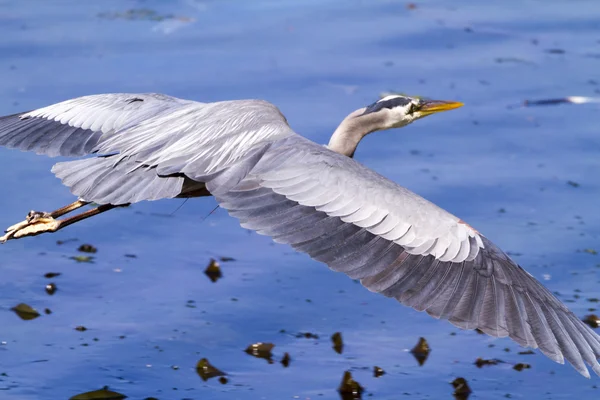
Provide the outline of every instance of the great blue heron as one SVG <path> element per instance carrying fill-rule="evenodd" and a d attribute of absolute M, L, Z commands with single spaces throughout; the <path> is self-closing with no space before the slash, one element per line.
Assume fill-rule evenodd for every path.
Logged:
<path fill-rule="evenodd" d="M 389 96 L 349 114 L 335 131 L 328 146 L 321 146 L 295 133 L 275 105 L 259 100 L 200 103 L 157 94 L 106 94 L 76 98 L 33 111 L 0 118 L 0 145 L 52 156 L 96 156 L 57 164 L 51 169 L 80 200 L 51 213 L 31 212 L 26 220 L 9 228 L 1 241 L 59 230 L 64 226 L 115 207 L 145 200 L 213 195 L 221 207 L 240 220 L 242 226 L 272 237 L 277 242 L 286 243 L 354 279 L 359 279 L 364 286 L 437 318 L 443 318 L 463 329 L 477 328 L 494 337 L 508 336 L 524 347 L 538 348 L 555 362 L 569 361 L 581 375 L 590 377 L 585 362 L 600 376 L 600 338 L 541 284 L 474 228 L 460 219 L 355 161 L 352 157 L 360 140 L 370 132 L 403 126 L 433 113 L 459 107 L 462 103 L 421 100 L 399 95 Z M 93 201 L 101 206 L 63 221 L 54 219 Z"/>

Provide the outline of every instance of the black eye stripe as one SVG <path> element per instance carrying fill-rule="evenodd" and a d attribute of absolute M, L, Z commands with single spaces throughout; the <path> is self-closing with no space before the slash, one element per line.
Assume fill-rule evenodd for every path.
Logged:
<path fill-rule="evenodd" d="M 385 108 L 391 109 L 395 107 L 401 106 L 405 106 L 411 103 L 411 99 L 404 97 L 396 97 L 391 99 L 374 103 L 366 107 L 364 114 L 366 114 L 379 111 Z"/>

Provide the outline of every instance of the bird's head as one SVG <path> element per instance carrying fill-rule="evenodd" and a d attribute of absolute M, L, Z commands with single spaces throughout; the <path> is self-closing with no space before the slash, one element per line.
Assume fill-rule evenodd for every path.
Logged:
<path fill-rule="evenodd" d="M 348 115 L 336 129 L 329 142 L 328 149 L 352 158 L 360 141 L 368 134 L 377 131 L 406 126 L 416 120 L 432 114 L 457 108 L 464 104 L 457 102 L 422 99 L 399 95 L 389 95 L 370 105 L 357 110 Z"/>
<path fill-rule="evenodd" d="M 400 95 L 389 95 L 364 108 L 362 113 L 358 113 L 357 117 L 364 116 L 368 116 L 377 113 L 378 119 L 381 123 L 377 130 L 403 127 L 419 119 L 432 114 L 461 107 L 463 103 L 451 101 L 432 100 L 416 98 Z"/>

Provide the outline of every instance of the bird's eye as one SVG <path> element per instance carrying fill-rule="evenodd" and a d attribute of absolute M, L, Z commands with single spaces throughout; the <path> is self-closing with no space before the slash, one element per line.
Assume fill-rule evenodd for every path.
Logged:
<path fill-rule="evenodd" d="M 408 110 L 408 114 L 411 115 L 416 111 L 417 111 L 418 108 L 417 107 L 414 103 L 411 103 L 409 108 Z"/>

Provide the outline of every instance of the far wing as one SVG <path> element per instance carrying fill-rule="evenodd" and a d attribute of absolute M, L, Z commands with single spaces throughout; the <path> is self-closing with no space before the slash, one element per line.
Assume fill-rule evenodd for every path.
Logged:
<path fill-rule="evenodd" d="M 141 94 L 116 93 L 85 96 L 65 101 L 32 111 L 0 118 L 0 146 L 34 152 L 51 156 L 80 156 L 92 153 L 98 144 L 119 132 L 123 132 L 149 119 L 170 113 L 177 109 L 197 103 L 159 94 Z"/>
<path fill-rule="evenodd" d="M 600 338 L 536 280 L 488 240 L 452 215 L 352 160 L 295 135 L 270 146 L 259 160 L 247 161 L 253 166 L 249 175 L 243 162 L 220 175 L 207 180 L 207 187 L 223 207 L 240 220 L 242 226 L 273 237 L 276 242 L 285 243 L 338 271 L 345 273 L 368 288 L 438 318 L 443 318 L 464 329 L 478 328 L 493 336 L 508 336 L 523 346 L 538 348 L 551 359 L 561 363 L 566 359 L 582 374 L 589 377 L 585 362 L 599 375 Z M 229 183 L 232 179 L 240 183 L 233 187 Z"/>

